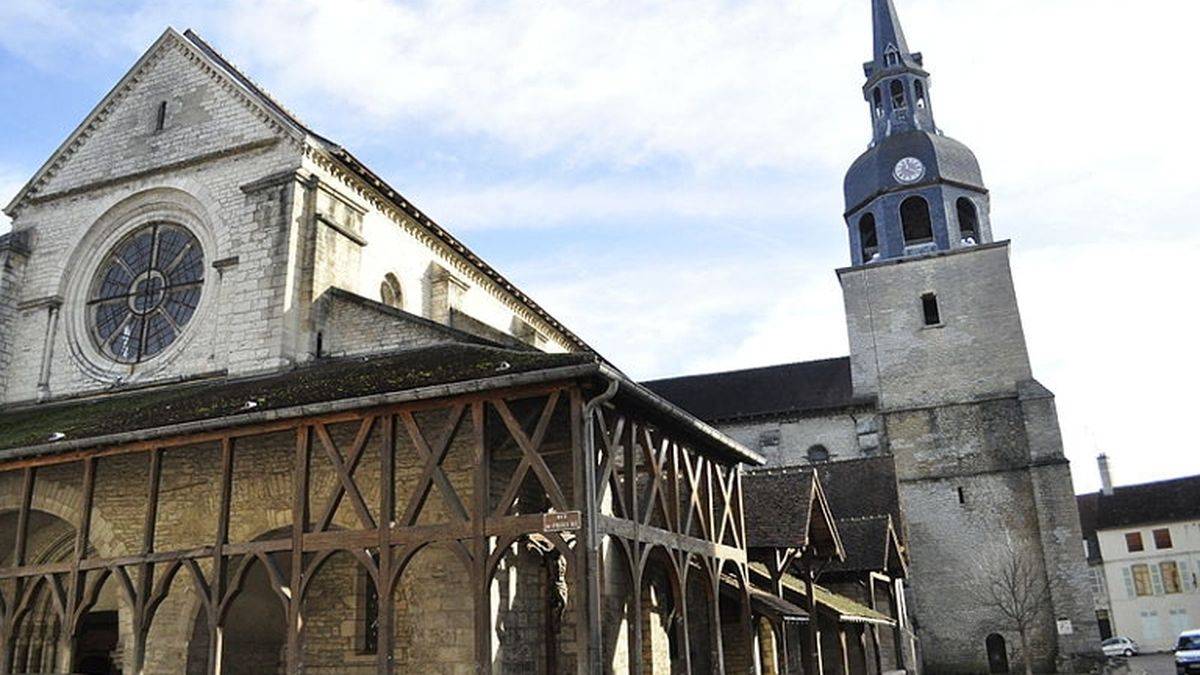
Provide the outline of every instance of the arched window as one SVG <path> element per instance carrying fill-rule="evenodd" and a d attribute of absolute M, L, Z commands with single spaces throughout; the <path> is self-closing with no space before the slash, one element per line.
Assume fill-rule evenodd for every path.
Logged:
<path fill-rule="evenodd" d="M 916 98 L 916 104 L 919 109 L 925 109 L 927 104 L 926 101 L 926 97 L 923 83 L 919 79 L 914 82 Z"/>
<path fill-rule="evenodd" d="M 873 97 L 874 111 L 876 118 L 882 117 L 884 113 L 883 104 L 882 93 L 880 88 L 877 85 L 873 90 Z"/>
<path fill-rule="evenodd" d="M 858 224 L 860 243 L 860 250 L 863 263 L 867 263 L 875 260 L 878 256 L 878 241 L 875 218 L 873 214 L 867 213 L 860 219 Z"/>
<path fill-rule="evenodd" d="M 960 197 L 956 203 L 962 245 L 974 245 L 979 242 L 978 227 L 978 213 L 975 205 L 972 200 L 965 197 Z"/>
<path fill-rule="evenodd" d="M 830 458 L 830 453 L 827 447 L 821 444 L 816 444 L 807 449 L 807 459 L 812 463 L 827 462 Z"/>
<path fill-rule="evenodd" d="M 905 246 L 910 246 L 934 241 L 933 236 L 930 211 L 928 203 L 923 197 L 913 196 L 904 200 L 900 206 L 900 210 Z"/>
<path fill-rule="evenodd" d="M 400 284 L 397 277 L 391 273 L 387 273 L 381 283 L 380 290 L 380 297 L 382 303 L 391 307 L 399 309 L 403 309 L 403 298 Z"/>
<path fill-rule="evenodd" d="M 893 46 L 890 46 L 885 53 L 885 66 L 890 67 L 895 66 L 899 64 L 899 54 L 897 49 Z"/>
<path fill-rule="evenodd" d="M 902 110 L 907 108 L 907 103 L 903 85 L 900 80 L 893 80 L 890 85 L 891 100 L 893 110 Z"/>

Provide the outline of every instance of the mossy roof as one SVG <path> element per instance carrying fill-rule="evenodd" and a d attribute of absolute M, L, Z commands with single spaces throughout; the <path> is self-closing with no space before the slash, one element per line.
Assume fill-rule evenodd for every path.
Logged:
<path fill-rule="evenodd" d="M 839 620 L 851 623 L 877 623 L 891 625 L 895 623 L 891 618 L 873 609 L 821 586 L 815 583 L 815 605 L 837 614 Z M 782 580 L 785 590 L 803 597 L 807 595 L 806 586 L 802 580 L 790 574 L 785 574 Z M 749 565 L 752 572 L 765 579 L 770 579 L 766 566 L 760 563 L 753 562 Z"/>
<path fill-rule="evenodd" d="M 341 400 L 595 362 L 595 356 L 586 354 L 550 354 L 457 343 L 380 355 L 319 360 L 284 372 L 257 377 L 241 378 L 223 377 L 34 405 L 0 407 L 0 458 L 14 449 L 46 445 L 62 434 L 60 441 L 72 441 L 227 417 L 231 425 L 249 414 Z"/>

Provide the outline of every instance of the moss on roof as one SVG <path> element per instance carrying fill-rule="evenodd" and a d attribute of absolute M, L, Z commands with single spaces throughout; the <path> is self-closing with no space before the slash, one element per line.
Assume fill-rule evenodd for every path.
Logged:
<path fill-rule="evenodd" d="M 227 418 L 236 425 L 238 415 L 393 392 L 593 362 L 596 357 L 583 354 L 551 354 L 511 350 L 476 345 L 450 344 L 383 355 L 321 360 L 285 372 L 251 378 L 223 378 L 135 390 L 80 399 L 0 409 L 0 450 L 50 443 L 52 435 L 63 434 L 63 440 L 76 440 L 210 419 Z"/>
<path fill-rule="evenodd" d="M 873 609 L 844 596 L 835 593 L 819 585 L 814 585 L 816 595 L 815 600 L 817 605 L 838 614 L 839 620 L 852 622 L 884 623 L 892 626 L 895 622 L 891 618 Z M 807 593 L 806 586 L 802 580 L 790 574 L 785 574 L 782 580 L 783 585 L 787 590 L 806 597 Z M 766 566 L 760 563 L 751 562 L 749 566 L 753 572 L 765 578 L 770 578 Z"/>

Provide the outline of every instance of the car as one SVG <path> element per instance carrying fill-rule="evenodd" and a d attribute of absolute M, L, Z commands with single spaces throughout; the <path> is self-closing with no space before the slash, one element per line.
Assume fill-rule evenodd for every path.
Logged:
<path fill-rule="evenodd" d="M 1200 630 L 1188 630 L 1179 635 L 1175 649 L 1175 662 L 1177 675 L 1185 675 L 1195 673 L 1200 673 Z"/>
<path fill-rule="evenodd" d="M 1106 656 L 1123 656 L 1128 657 L 1136 655 L 1141 651 L 1136 642 L 1129 638 L 1120 636 L 1116 636 L 1108 639 L 1101 643 L 1103 652 Z"/>

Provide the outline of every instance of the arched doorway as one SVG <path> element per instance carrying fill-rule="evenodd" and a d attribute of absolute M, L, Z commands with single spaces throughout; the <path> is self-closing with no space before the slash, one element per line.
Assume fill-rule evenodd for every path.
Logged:
<path fill-rule="evenodd" d="M 986 644 L 989 668 L 989 673 L 1009 673 L 1009 665 L 1005 638 L 997 633 L 992 633 L 986 639 Z"/>

